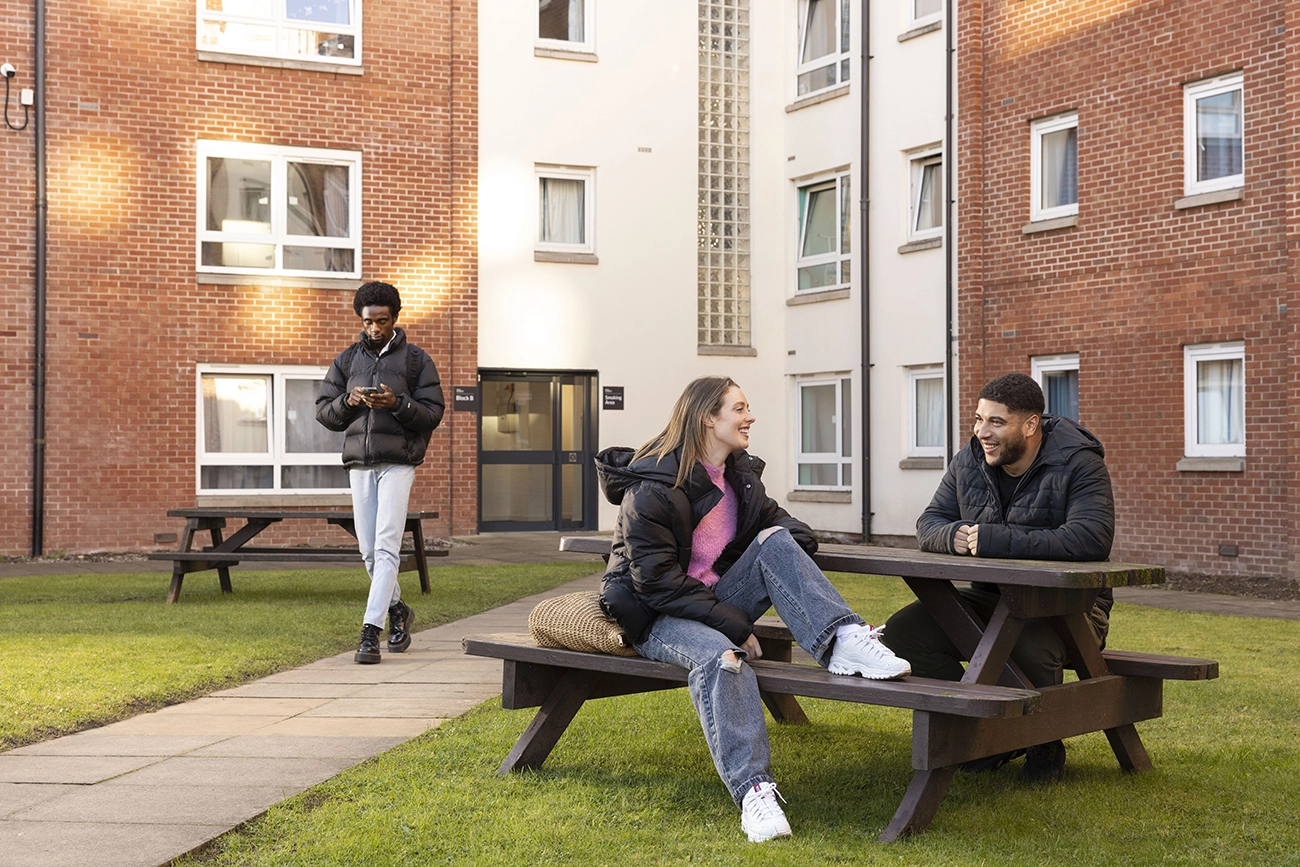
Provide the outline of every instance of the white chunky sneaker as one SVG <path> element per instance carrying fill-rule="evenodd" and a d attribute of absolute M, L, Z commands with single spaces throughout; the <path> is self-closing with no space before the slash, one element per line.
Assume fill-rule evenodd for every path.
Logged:
<path fill-rule="evenodd" d="M 831 659 L 827 668 L 834 674 L 849 675 L 859 674 L 868 679 L 891 679 L 909 675 L 911 671 L 909 663 L 897 656 L 880 642 L 879 638 L 884 626 L 875 628 L 861 627 L 835 640 Z"/>
<path fill-rule="evenodd" d="M 779 836 L 790 836 L 792 832 L 788 821 L 778 802 L 781 797 L 774 783 L 768 782 L 761 782 L 756 784 L 745 795 L 742 804 L 742 828 L 746 833 L 750 842 L 765 842 Z"/>

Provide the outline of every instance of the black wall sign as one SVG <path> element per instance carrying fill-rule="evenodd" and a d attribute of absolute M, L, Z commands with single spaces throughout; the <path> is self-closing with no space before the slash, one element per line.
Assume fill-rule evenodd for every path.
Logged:
<path fill-rule="evenodd" d="M 602 408 L 608 410 L 624 410 L 624 387 L 603 386 L 602 389 Z"/>
<path fill-rule="evenodd" d="M 454 386 L 453 395 L 453 410 L 460 411 L 479 412 L 479 392 L 477 386 Z"/>

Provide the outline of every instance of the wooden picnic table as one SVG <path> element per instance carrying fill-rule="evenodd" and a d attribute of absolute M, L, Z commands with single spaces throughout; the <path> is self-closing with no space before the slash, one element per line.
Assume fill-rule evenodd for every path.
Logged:
<path fill-rule="evenodd" d="M 341 527 L 355 539 L 356 531 L 352 510 L 274 509 L 226 507 L 168 509 L 167 516 L 185 518 L 186 524 L 176 552 L 151 552 L 149 559 L 173 561 L 172 578 L 166 601 L 170 604 L 178 600 L 185 574 L 216 569 L 223 594 L 233 592 L 228 568 L 242 561 L 281 562 L 361 562 L 360 551 L 355 548 L 294 547 L 290 546 L 255 546 L 248 544 L 267 528 L 285 520 L 322 520 Z M 430 593 L 427 556 L 446 556 L 445 550 L 426 551 L 421 521 L 440 517 L 438 511 L 409 511 L 403 530 L 412 534 L 413 546 L 401 552 L 400 572 L 418 571 L 422 593 Z M 227 538 L 222 537 L 227 520 L 242 520 L 246 523 Z M 209 532 L 211 545 L 194 550 L 195 533 Z"/>
<path fill-rule="evenodd" d="M 1152 766 L 1134 724 L 1161 716 L 1164 679 L 1202 680 L 1218 677 L 1218 663 L 1212 660 L 1100 649 L 1086 617 L 1102 588 L 1164 582 L 1162 567 L 1105 562 L 1085 563 L 985 559 L 869 546 L 824 545 L 813 558 L 824 571 L 900 577 L 970 662 L 960 684 L 913 677 L 861 686 L 858 678 L 829 678 L 819 669 L 789 664 L 789 630 L 765 617 L 755 628 L 766 657 L 753 663 L 766 704 L 779 721 L 807 720 L 794 697 L 800 694 L 913 709 L 913 778 L 893 818 L 879 839 L 889 842 L 924 830 L 933 818 L 959 765 L 967 761 L 1095 731 L 1104 731 L 1122 770 L 1141 773 Z M 537 718 L 520 740 L 501 771 L 539 766 L 585 699 L 682 685 L 686 679 L 649 660 L 529 648 L 525 643 L 487 637 L 466 639 L 467 652 L 506 659 L 504 706 L 542 706 Z M 1009 656 L 1027 621 L 1046 619 L 1062 639 L 1078 681 L 1034 688 Z M 958 581 L 995 583 L 1002 596 L 986 625 L 958 591 Z M 560 550 L 609 556 L 608 538 L 564 537 Z"/>

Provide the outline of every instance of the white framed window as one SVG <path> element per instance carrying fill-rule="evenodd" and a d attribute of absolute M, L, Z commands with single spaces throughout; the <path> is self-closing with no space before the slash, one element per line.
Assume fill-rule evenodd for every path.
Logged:
<path fill-rule="evenodd" d="M 1244 393 L 1244 341 L 1184 346 L 1185 434 L 1185 456 L 1245 456 Z"/>
<path fill-rule="evenodd" d="M 800 489 L 849 489 L 852 481 L 851 379 L 844 378 L 796 380 L 796 487 Z"/>
<path fill-rule="evenodd" d="M 1184 162 L 1185 194 L 1189 195 L 1235 188 L 1244 186 L 1244 139 L 1243 74 L 1236 73 L 1186 85 L 1184 89 Z"/>
<path fill-rule="evenodd" d="M 909 457 L 943 457 L 945 453 L 945 441 L 946 423 L 944 377 L 944 368 L 940 365 L 911 368 L 906 368 L 908 409 L 907 442 Z"/>
<path fill-rule="evenodd" d="M 359 66 L 361 62 L 361 0 L 199 0 L 196 4 L 198 21 L 197 50 L 228 54 Z"/>
<path fill-rule="evenodd" d="M 201 494 L 232 494 L 249 495 L 345 493 L 350 490 L 347 471 L 340 460 L 344 433 L 327 430 L 316 421 L 315 402 L 328 367 L 204 364 L 197 367 L 197 466 L 196 491 Z"/>
<path fill-rule="evenodd" d="M 537 47 L 571 51 L 595 52 L 594 17 L 595 0 L 538 0 L 539 5 L 538 26 L 536 43 Z"/>
<path fill-rule="evenodd" d="M 848 82 L 850 75 L 850 0 L 799 0 L 799 39 L 797 52 L 796 89 L 799 98 Z"/>
<path fill-rule="evenodd" d="M 944 215 L 943 166 L 942 151 L 935 147 L 909 154 L 910 198 L 908 221 L 908 240 L 921 240 L 942 236 Z"/>
<path fill-rule="evenodd" d="M 1044 395 L 1047 413 L 1070 418 L 1075 422 L 1079 422 L 1079 355 L 1076 353 L 1031 357 L 1031 375 L 1039 383 Z"/>
<path fill-rule="evenodd" d="M 907 23 L 910 29 L 922 26 L 941 20 L 944 9 L 943 0 L 904 0 L 907 10 Z"/>
<path fill-rule="evenodd" d="M 538 219 L 535 249 L 540 251 L 582 253 L 594 253 L 595 199 L 595 169 L 552 166 L 536 166 L 538 186 Z"/>
<path fill-rule="evenodd" d="M 851 186 L 849 173 L 845 173 L 798 188 L 799 227 L 796 286 L 798 291 L 817 291 L 849 287 L 851 279 Z"/>
<path fill-rule="evenodd" d="M 1078 211 L 1078 113 L 1071 113 L 1031 123 L 1031 221 L 1040 221 L 1075 215 Z"/>
<path fill-rule="evenodd" d="M 358 278 L 361 272 L 361 152 L 281 147 L 268 145 L 200 140 L 197 145 L 197 268 L 201 272 L 272 274 Z"/>

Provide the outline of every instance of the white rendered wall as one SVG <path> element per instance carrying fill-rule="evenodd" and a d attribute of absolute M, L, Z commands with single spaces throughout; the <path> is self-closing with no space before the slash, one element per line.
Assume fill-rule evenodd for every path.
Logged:
<path fill-rule="evenodd" d="M 779 360 L 783 351 L 781 307 L 759 290 L 759 264 L 751 264 L 753 357 L 700 356 L 696 348 L 696 249 L 698 25 L 696 3 L 659 4 L 651 16 L 640 3 L 598 2 L 595 12 L 595 62 L 534 56 L 537 0 L 485 0 L 480 5 L 479 224 L 479 367 L 530 370 L 595 369 L 601 385 L 625 387 L 625 410 L 599 412 L 599 445 L 639 445 L 661 430 L 674 401 L 690 378 L 708 374 L 730 375 L 742 385 L 758 417 L 750 449 L 769 463 L 767 474 L 779 496 L 785 476 L 784 387 Z M 596 168 L 595 265 L 534 262 L 537 204 L 536 163 Z M 602 501 L 599 526 L 610 530 L 616 510 Z"/>

